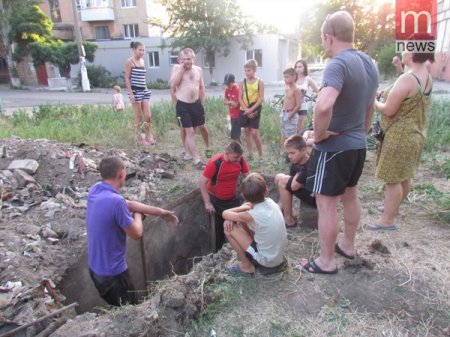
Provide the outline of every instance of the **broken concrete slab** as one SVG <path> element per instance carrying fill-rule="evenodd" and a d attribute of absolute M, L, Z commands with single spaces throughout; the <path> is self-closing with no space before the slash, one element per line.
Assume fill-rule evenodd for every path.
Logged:
<path fill-rule="evenodd" d="M 39 168 L 39 164 L 36 160 L 28 159 L 22 159 L 20 160 L 14 160 L 9 164 L 8 169 L 9 170 L 15 170 L 19 169 L 24 171 L 29 174 L 34 174 L 37 170 Z"/>
<path fill-rule="evenodd" d="M 27 186 L 27 185 L 32 183 L 35 184 L 36 182 L 34 178 L 26 172 L 21 169 L 15 169 L 14 172 L 14 176 L 16 179 L 18 183 L 19 187 L 21 187 L 22 188 Z"/>

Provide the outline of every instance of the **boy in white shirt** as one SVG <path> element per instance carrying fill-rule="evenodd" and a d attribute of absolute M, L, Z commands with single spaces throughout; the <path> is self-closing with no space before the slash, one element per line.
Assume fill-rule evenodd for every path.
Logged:
<path fill-rule="evenodd" d="M 224 225 L 224 230 L 228 241 L 235 250 L 239 258 L 240 262 L 228 267 L 227 271 L 231 274 L 238 276 L 252 276 L 255 272 L 255 268 L 261 268 L 266 274 L 269 273 L 268 269 L 273 269 L 277 270 L 284 262 L 284 253 L 287 246 L 287 235 L 283 216 L 279 206 L 271 199 L 267 197 L 268 192 L 265 180 L 259 173 L 251 173 L 244 180 L 241 185 L 241 192 L 246 201 L 243 205 L 223 211 L 222 216 L 225 220 Z"/>

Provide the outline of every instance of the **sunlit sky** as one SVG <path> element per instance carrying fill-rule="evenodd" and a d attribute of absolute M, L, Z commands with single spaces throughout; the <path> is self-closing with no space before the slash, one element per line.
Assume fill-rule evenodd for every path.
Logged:
<path fill-rule="evenodd" d="M 281 33 L 294 33 L 298 31 L 299 19 L 303 12 L 307 11 L 321 0 L 237 0 L 237 2 L 245 14 L 251 16 L 261 23 L 270 24 L 278 28 Z M 394 0 L 374 0 L 380 4 L 386 2 L 394 2 Z"/>

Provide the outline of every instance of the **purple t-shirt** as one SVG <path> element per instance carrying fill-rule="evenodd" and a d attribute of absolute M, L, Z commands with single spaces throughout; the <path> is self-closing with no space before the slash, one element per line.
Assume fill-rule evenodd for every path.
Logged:
<path fill-rule="evenodd" d="M 110 276 L 117 275 L 125 271 L 128 267 L 126 261 L 126 234 L 124 230 L 133 223 L 133 219 L 128 208 L 125 200 L 112 186 L 105 182 L 99 182 L 92 186 L 89 192 L 86 215 L 88 258 L 89 268 L 96 274 L 100 276 Z"/>

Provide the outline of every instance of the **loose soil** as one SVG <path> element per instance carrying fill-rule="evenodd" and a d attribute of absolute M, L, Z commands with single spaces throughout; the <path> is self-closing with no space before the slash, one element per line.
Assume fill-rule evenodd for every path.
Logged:
<path fill-rule="evenodd" d="M 50 336 L 210 336 L 222 336 L 449 336 L 450 290 L 450 244 L 450 226 L 430 216 L 432 203 L 429 194 L 420 190 L 411 192 L 409 200 L 402 205 L 397 220 L 400 230 L 392 233 L 375 233 L 359 229 L 357 239 L 358 257 L 353 261 L 337 256 L 339 274 L 330 276 L 312 275 L 297 268 L 298 258 L 318 255 L 318 231 L 300 227 L 289 229 L 288 266 L 282 273 L 245 279 L 235 279 L 223 273 L 224 267 L 237 257 L 227 245 L 218 253 L 203 257 L 188 275 L 176 275 L 164 281 L 154 283 L 149 298 L 139 305 L 113 309 L 103 309 L 77 316 L 72 309 L 59 316 L 50 318 L 28 329 L 28 336 L 43 335 L 43 329 L 65 323 Z M 100 177 L 95 167 L 105 155 L 118 155 L 127 162 L 129 177 L 122 193 L 127 197 L 144 201 L 154 205 L 164 205 L 175 200 L 195 188 L 200 172 L 179 158 L 177 147 L 160 145 L 146 149 L 110 149 L 82 144 L 70 145 L 44 140 L 26 140 L 12 138 L 2 140 L 6 156 L 0 159 L 0 185 L 2 200 L 0 227 L 0 336 L 4 322 L 29 323 L 67 304 L 58 287 L 66 270 L 78 260 L 85 247 L 85 201 L 88 188 Z M 383 196 L 382 184 L 374 178 L 375 154 L 369 153 L 360 186 L 363 209 L 362 225 L 376 221 Z M 12 159 L 35 159 L 40 166 L 33 176 L 36 182 L 22 187 L 6 170 Z M 414 184 L 433 185 L 440 192 L 450 193 L 449 181 L 432 170 L 433 163 L 427 162 L 422 164 Z M 265 162 L 251 162 L 252 170 L 270 174 L 267 169 L 270 165 Z M 79 155 L 74 168 L 69 168 L 70 159 L 75 154 Z"/>

